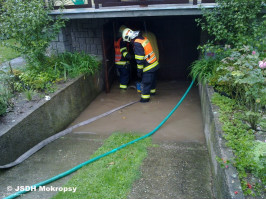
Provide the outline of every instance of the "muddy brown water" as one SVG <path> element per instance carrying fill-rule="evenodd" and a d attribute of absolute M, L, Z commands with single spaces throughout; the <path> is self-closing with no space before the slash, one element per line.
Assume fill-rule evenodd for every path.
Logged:
<path fill-rule="evenodd" d="M 157 88 L 157 94 L 151 97 L 151 101 L 148 103 L 137 103 L 98 120 L 88 125 L 75 129 L 74 133 L 77 133 L 101 135 L 107 136 L 114 132 L 133 132 L 145 134 L 151 131 L 160 124 L 160 123 L 176 105 L 183 95 L 191 82 L 177 81 L 167 81 L 165 82 L 159 82 Z M 205 140 L 203 132 L 203 127 L 201 113 L 200 100 L 197 86 L 194 85 L 184 101 L 180 106 L 164 125 L 157 131 L 153 137 L 153 140 L 158 141 L 187 142 L 197 142 L 204 143 Z M 112 109 L 130 102 L 139 100 L 140 96 L 135 89 L 129 89 L 125 91 L 118 88 L 118 84 L 113 85 L 110 93 L 101 93 L 80 115 L 72 124 L 73 125 L 80 122 L 108 111 Z"/>
<path fill-rule="evenodd" d="M 137 181 L 133 186 L 130 198 L 196 198 L 200 197 L 205 198 L 211 198 L 210 171 L 207 149 L 205 145 L 199 95 L 197 86 L 194 85 L 187 97 L 176 111 L 162 127 L 152 136 L 153 142 L 159 144 L 159 147 L 152 147 L 149 149 L 148 156 L 141 169 L 142 178 Z M 34 154 L 34 155 L 19 165 L 10 169 L 0 171 L 0 197 L 3 198 L 13 193 L 14 191 L 7 190 L 8 185 L 14 188 L 18 186 L 25 186 L 34 184 L 52 177 L 77 165 L 89 159 L 91 154 L 97 150 L 102 144 L 105 138 L 115 132 L 148 133 L 158 126 L 161 122 L 175 106 L 185 92 L 191 82 L 177 81 L 158 82 L 157 95 L 152 97 L 150 102 L 144 104 L 138 103 L 111 114 L 85 126 L 75 129 L 72 134 L 67 135 L 53 142 Z M 75 124 L 108 111 L 112 109 L 130 102 L 140 100 L 140 95 L 133 88 L 126 91 L 119 91 L 118 84 L 114 84 L 109 94 L 102 92 L 80 115 L 71 125 Z M 26 199 L 35 198 L 51 198 L 57 192 L 42 192 L 38 191 L 25 194 L 21 198 Z M 50 186 L 59 187 L 65 184 L 71 177 L 71 175 L 47 185 Z M 157 167 L 154 170 L 151 166 Z M 195 191 L 192 195 L 190 191 Z"/>

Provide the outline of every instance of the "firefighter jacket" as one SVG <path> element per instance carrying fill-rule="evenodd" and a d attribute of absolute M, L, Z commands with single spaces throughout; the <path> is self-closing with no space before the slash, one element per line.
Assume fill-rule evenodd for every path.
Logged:
<path fill-rule="evenodd" d="M 159 67 L 159 64 L 157 59 L 150 42 L 146 37 L 139 36 L 135 39 L 134 40 L 134 47 L 135 59 L 137 63 L 138 72 L 139 71 L 148 72 L 152 72 L 156 71 Z"/>
<path fill-rule="evenodd" d="M 123 66 L 127 64 L 130 59 L 130 55 L 128 53 L 126 41 L 125 43 L 122 39 L 122 38 L 117 39 L 119 40 L 114 41 L 115 57 L 115 64 L 119 66 Z"/>

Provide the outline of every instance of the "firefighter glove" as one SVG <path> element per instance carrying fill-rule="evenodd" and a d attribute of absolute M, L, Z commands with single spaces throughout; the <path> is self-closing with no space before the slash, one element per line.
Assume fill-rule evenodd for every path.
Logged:
<path fill-rule="evenodd" d="M 142 78 L 142 71 L 140 70 L 138 70 L 137 75 L 138 78 Z"/>
<path fill-rule="evenodd" d="M 131 54 L 127 53 L 126 58 L 128 61 L 132 60 L 132 58 Z"/>

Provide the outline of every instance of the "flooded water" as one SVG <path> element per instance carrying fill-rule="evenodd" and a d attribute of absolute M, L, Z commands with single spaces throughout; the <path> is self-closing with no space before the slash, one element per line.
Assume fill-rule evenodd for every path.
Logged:
<path fill-rule="evenodd" d="M 151 101 L 148 103 L 137 103 L 131 106 L 125 108 L 106 117 L 100 119 L 88 125 L 78 128 L 73 132 L 82 133 L 89 133 L 101 135 L 109 135 L 114 132 L 136 132 L 145 134 L 150 132 L 164 119 L 182 97 L 190 83 L 182 81 L 170 81 L 166 82 L 159 82 L 156 95 L 151 97 Z M 205 140 L 203 132 L 203 127 L 201 113 L 200 100 L 197 86 L 194 85 L 190 92 L 179 108 L 176 111 L 170 118 L 159 130 L 153 137 L 154 140 L 172 141 L 179 142 L 197 142 L 204 143 Z M 110 93 L 101 93 L 81 114 L 73 123 L 72 125 L 108 111 L 112 109 L 130 102 L 139 100 L 140 96 L 135 89 L 129 89 L 125 91 L 118 90 L 118 85 L 113 85 Z"/>
<path fill-rule="evenodd" d="M 32 185 L 50 178 L 83 162 L 89 159 L 90 155 L 101 146 L 105 138 L 106 138 L 114 132 L 127 132 L 147 134 L 160 124 L 161 122 L 175 106 L 185 92 L 191 82 L 177 81 L 159 82 L 156 95 L 151 97 L 150 103 L 137 103 L 100 119 L 82 127 L 75 129 L 72 133 L 57 140 L 48 145 L 39 151 L 22 163 L 12 168 L 5 170 L 0 170 L 0 197 L 2 198 L 13 193 L 16 186 L 25 186 Z M 196 198 L 200 197 L 211 198 L 211 179 L 208 155 L 205 143 L 201 113 L 200 101 L 197 86 L 194 85 L 187 97 L 176 111 L 169 119 L 152 137 L 154 143 L 159 144 L 157 148 L 153 147 L 149 150 L 148 157 L 145 161 L 141 170 L 142 178 L 137 182 L 133 186 L 130 198 Z M 140 96 L 135 89 L 129 89 L 125 91 L 121 91 L 116 83 L 112 88 L 110 93 L 102 92 L 80 115 L 71 125 L 76 124 L 130 102 L 139 100 Z M 38 191 L 25 194 L 19 198 L 25 199 L 51 198 L 57 192 L 42 192 Z M 48 185 L 56 187 L 63 186 L 71 176 L 66 177 Z M 151 166 L 157 167 L 152 170 Z M 185 186 L 180 189 L 179 185 Z M 188 191 L 195 191 L 193 194 Z"/>

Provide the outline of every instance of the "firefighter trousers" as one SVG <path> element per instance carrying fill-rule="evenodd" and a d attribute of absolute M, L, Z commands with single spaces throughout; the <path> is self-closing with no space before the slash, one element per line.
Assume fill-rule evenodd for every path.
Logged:
<path fill-rule="evenodd" d="M 127 64 L 122 66 L 121 65 L 117 65 L 118 70 L 120 75 L 119 79 L 120 83 L 120 88 L 122 89 L 126 89 L 127 87 L 128 82 L 129 84 L 129 79 L 130 71 L 129 73 L 130 68 L 129 70 L 130 66 L 129 68 L 130 65 Z"/>
<path fill-rule="evenodd" d="M 142 87 L 142 91 L 141 98 L 145 99 L 149 99 L 150 98 L 150 94 L 155 94 L 156 90 L 156 87 L 157 71 L 153 71 L 155 72 L 144 72 L 142 76 L 142 81 L 141 83 Z"/>

